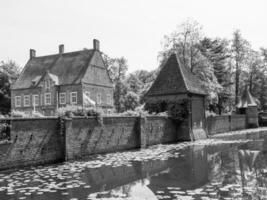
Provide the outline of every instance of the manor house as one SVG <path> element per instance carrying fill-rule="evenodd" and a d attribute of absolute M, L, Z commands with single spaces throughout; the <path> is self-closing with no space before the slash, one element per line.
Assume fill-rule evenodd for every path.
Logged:
<path fill-rule="evenodd" d="M 67 105 L 88 106 L 93 106 L 104 111 L 104 113 L 110 113 L 113 108 L 113 87 L 112 82 L 109 76 L 100 51 L 100 44 L 98 40 L 94 39 L 93 42 L 93 49 L 86 49 L 79 51 L 64 53 L 64 45 L 59 45 L 59 49 L 58 54 L 42 56 L 36 56 L 36 51 L 32 49 L 30 51 L 30 57 L 22 72 L 17 80 L 11 87 L 11 106 L 12 110 L 17 110 L 27 112 L 37 111 L 47 116 L 52 116 L 59 107 L 63 107 Z"/>

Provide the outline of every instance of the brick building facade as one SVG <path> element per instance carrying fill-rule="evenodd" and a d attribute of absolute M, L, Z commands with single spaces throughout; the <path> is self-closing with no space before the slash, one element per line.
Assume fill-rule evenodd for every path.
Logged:
<path fill-rule="evenodd" d="M 16 82 L 11 86 L 11 106 L 12 110 L 17 110 L 27 112 L 31 112 L 35 110 L 45 115 L 49 116 L 54 115 L 56 110 L 67 105 L 88 106 L 88 98 L 91 106 L 95 103 L 96 108 L 103 110 L 104 113 L 110 113 L 113 109 L 113 86 L 100 52 L 98 40 L 93 40 L 93 49 L 85 49 L 80 51 L 64 53 L 64 45 L 60 45 L 58 54 L 45 56 L 36 56 L 35 50 L 31 49 L 30 52 L 30 58 Z"/>

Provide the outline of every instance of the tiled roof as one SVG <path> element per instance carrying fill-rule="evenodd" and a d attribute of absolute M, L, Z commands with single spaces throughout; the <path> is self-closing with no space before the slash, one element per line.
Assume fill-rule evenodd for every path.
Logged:
<path fill-rule="evenodd" d="M 27 63 L 22 72 L 19 78 L 12 87 L 12 89 L 19 89 L 28 88 L 33 86 L 32 81 L 34 81 L 37 77 L 42 76 L 48 71 L 55 78 L 59 85 L 70 84 L 76 84 L 80 82 L 83 76 L 86 71 L 90 61 L 94 53 L 94 50 L 83 50 L 74 52 L 59 54 L 44 56 L 31 58 Z"/>
<path fill-rule="evenodd" d="M 147 93 L 146 96 L 162 95 L 172 94 L 191 93 L 195 94 L 206 95 L 206 93 L 202 87 L 200 82 L 198 78 L 193 74 L 191 73 L 189 69 L 181 64 L 176 54 L 172 54 L 162 66 L 162 68 L 158 76 Z"/>

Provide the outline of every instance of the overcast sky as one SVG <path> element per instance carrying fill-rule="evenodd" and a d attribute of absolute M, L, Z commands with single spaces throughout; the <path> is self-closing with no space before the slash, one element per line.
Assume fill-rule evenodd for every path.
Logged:
<path fill-rule="evenodd" d="M 59 44 L 65 44 L 65 52 L 80 50 L 84 48 L 92 48 L 92 41 L 95 37 L 100 40 L 100 49 L 111 57 L 117 57 L 124 56 L 128 61 L 130 71 L 138 69 L 145 69 L 149 70 L 154 69 L 158 66 L 157 56 L 161 48 L 161 43 L 163 36 L 173 31 L 177 25 L 189 18 L 197 21 L 203 26 L 203 30 L 206 35 L 212 37 L 223 37 L 232 38 L 232 32 L 236 29 L 240 29 L 244 37 L 251 42 L 252 46 L 257 49 L 262 46 L 267 47 L 267 0 L 200 0 L 106 0 L 0 0 L 0 61 L 10 59 L 15 60 L 19 65 L 24 66 L 29 57 L 29 49 L 34 48 L 37 52 L 37 56 L 57 53 Z"/>

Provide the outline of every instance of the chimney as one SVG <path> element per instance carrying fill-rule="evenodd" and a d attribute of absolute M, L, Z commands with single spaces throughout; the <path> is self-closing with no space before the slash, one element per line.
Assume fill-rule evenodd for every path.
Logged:
<path fill-rule="evenodd" d="M 36 51 L 34 49 L 30 49 L 30 59 L 34 58 L 35 56 L 36 58 Z"/>
<path fill-rule="evenodd" d="M 63 54 L 64 52 L 64 44 L 60 44 L 59 47 L 59 54 Z"/>
<path fill-rule="evenodd" d="M 99 51 L 100 49 L 100 44 L 99 40 L 95 39 L 93 41 L 93 49 Z"/>

